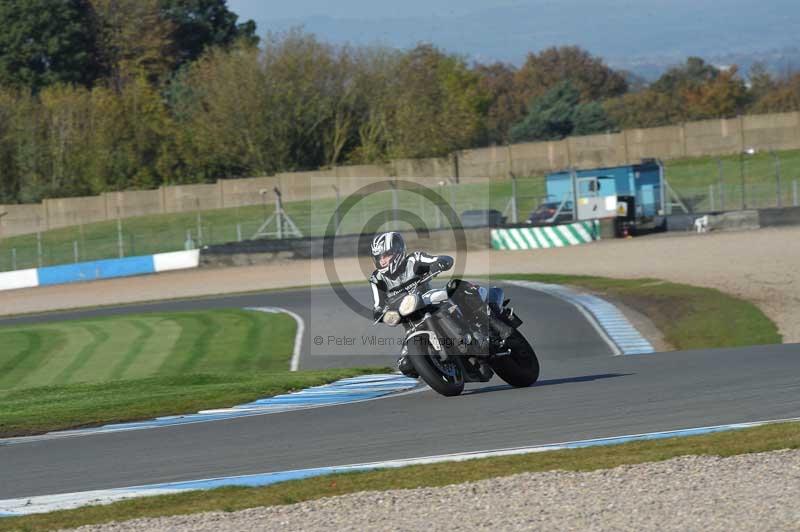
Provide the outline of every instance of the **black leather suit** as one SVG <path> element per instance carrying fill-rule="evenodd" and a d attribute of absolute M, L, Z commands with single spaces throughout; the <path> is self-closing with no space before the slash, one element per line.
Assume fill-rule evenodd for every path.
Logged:
<path fill-rule="evenodd" d="M 452 267 L 454 261 L 452 257 L 446 255 L 432 256 L 419 250 L 405 256 L 398 266 L 395 274 L 382 273 L 378 270 L 374 271 L 370 278 L 374 301 L 373 308 L 375 319 L 379 317 L 385 304 L 387 293 L 393 289 L 416 278 L 428 274 L 431 270 L 446 271 Z M 424 286 L 419 287 L 422 292 L 429 290 L 430 286 Z"/>

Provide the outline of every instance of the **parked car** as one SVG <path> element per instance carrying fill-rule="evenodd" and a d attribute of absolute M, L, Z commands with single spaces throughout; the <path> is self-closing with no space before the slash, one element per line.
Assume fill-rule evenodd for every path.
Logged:
<path fill-rule="evenodd" d="M 565 222 L 573 220 L 573 204 L 571 201 L 565 203 L 564 207 L 558 212 L 561 202 L 547 202 L 542 204 L 531 213 L 527 221 L 531 224 L 551 224 Z"/>
<path fill-rule="evenodd" d="M 500 211 L 493 209 L 484 209 L 482 210 L 468 210 L 461 213 L 461 222 L 463 227 L 475 227 L 496 226 L 503 225 L 507 219 Z"/>

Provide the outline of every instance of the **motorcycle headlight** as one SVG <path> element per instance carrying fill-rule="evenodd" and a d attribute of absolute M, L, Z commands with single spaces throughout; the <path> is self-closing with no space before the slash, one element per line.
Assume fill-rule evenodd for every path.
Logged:
<path fill-rule="evenodd" d="M 384 314 L 383 321 L 386 325 L 392 326 L 396 326 L 400 323 L 401 319 L 401 315 L 396 311 L 388 311 Z"/>
<path fill-rule="evenodd" d="M 415 294 L 409 294 L 403 298 L 399 307 L 399 312 L 402 316 L 406 316 L 412 314 L 418 307 L 420 302 L 420 298 Z"/>

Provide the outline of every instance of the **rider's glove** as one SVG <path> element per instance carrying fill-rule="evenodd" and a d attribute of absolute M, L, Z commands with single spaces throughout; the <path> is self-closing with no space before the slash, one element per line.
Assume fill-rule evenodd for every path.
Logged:
<path fill-rule="evenodd" d="M 450 269 L 453 265 L 454 261 L 453 261 L 452 257 L 446 256 L 439 256 L 436 264 L 437 268 L 437 271 L 446 271 Z"/>

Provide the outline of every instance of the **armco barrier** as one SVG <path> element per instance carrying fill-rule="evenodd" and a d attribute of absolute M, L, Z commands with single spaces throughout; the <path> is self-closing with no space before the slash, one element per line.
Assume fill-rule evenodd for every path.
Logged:
<path fill-rule="evenodd" d="M 563 247 L 588 243 L 600 239 L 600 223 L 596 221 L 585 221 L 553 226 L 531 227 L 523 227 L 492 229 L 491 234 L 492 248 L 499 250 L 524 250 Z"/>
<path fill-rule="evenodd" d="M 106 260 L 0 273 L 0 291 L 105 279 L 141 275 L 183 269 L 196 268 L 199 264 L 199 250 L 179 252 Z"/>

